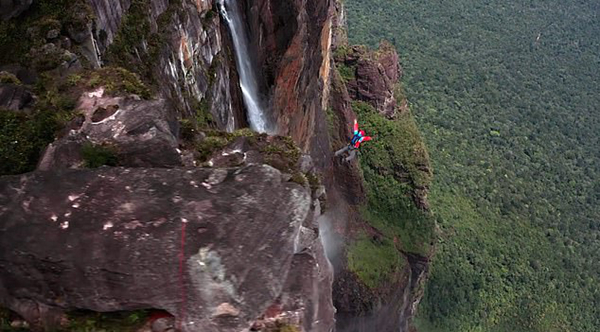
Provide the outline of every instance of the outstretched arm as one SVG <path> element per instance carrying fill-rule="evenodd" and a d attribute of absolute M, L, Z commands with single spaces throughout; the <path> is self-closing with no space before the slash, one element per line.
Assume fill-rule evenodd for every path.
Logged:
<path fill-rule="evenodd" d="M 353 131 L 354 135 L 358 134 L 358 129 L 359 129 L 357 120 L 355 118 L 354 122 Z"/>
<path fill-rule="evenodd" d="M 364 136 L 363 138 L 362 136 L 361 142 L 364 142 L 372 140 L 372 137 L 368 136 Z"/>

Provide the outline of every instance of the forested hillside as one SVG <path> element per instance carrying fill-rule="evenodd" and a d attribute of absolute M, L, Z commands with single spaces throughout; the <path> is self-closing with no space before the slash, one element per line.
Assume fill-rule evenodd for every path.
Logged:
<path fill-rule="evenodd" d="M 435 170 L 435 180 L 430 199 L 441 229 L 440 240 L 418 319 L 419 331 L 600 331 L 600 109 L 600 3 L 594 0 L 492 1 L 458 0 L 454 1 L 346 0 L 351 43 L 375 45 L 384 37 L 396 46 L 403 61 L 405 90 L 428 145 Z"/>

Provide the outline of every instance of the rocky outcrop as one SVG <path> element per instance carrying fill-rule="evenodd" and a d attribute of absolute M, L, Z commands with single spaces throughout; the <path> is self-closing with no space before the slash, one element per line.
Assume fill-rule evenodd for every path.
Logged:
<path fill-rule="evenodd" d="M 347 20 L 345 5 L 344 6 L 343 0 L 333 0 L 334 9 L 334 13 L 332 17 L 332 33 L 333 31 L 332 40 L 332 47 L 335 49 L 340 46 L 348 45 Z"/>
<path fill-rule="evenodd" d="M 58 78 L 46 91 L 61 93 L 84 87 L 71 121 L 55 142 L 47 148 L 36 172 L 18 176 L 0 178 L 0 268 L 0 304 L 12 308 L 37 326 L 55 324 L 65 310 L 78 309 L 105 311 L 147 308 L 163 309 L 174 315 L 185 331 L 238 331 L 251 329 L 266 332 L 285 330 L 328 332 L 333 328 L 332 273 L 321 244 L 322 226 L 316 222 L 323 208 L 331 212 L 334 231 L 348 240 L 367 226 L 357 208 L 367 200 L 359 163 L 341 164 L 331 154 L 348 141 L 353 118 L 352 101 L 365 101 L 390 118 L 406 104 L 396 85 L 401 73 L 396 52 L 388 43 L 373 53 L 362 48 L 345 48 L 344 8 L 339 0 L 265 0 L 237 2 L 245 11 L 255 55 L 263 73 L 260 86 L 281 134 L 293 139 L 233 131 L 247 125 L 228 33 L 211 0 L 75 0 L 79 14 L 22 29 L 36 42 L 27 53 L 32 62 L 11 71 L 26 85 L 37 82 L 28 69 L 44 72 L 37 81 L 48 85 L 47 77 Z M 408 257 L 406 266 L 384 290 L 370 289 L 342 263 L 336 262 L 335 300 L 344 322 L 372 323 L 354 318 L 363 315 L 380 317 L 379 323 L 364 326 L 369 331 L 406 326 L 415 309 L 428 261 L 421 257 Z M 123 67 L 137 72 L 150 89 L 142 92 L 112 93 L 119 80 L 106 85 L 101 76 L 105 68 Z M 86 166 L 85 146 L 109 148 L 118 156 L 116 164 L 127 168 L 80 169 Z M 426 188 L 418 188 L 417 197 L 426 197 Z M 426 200 L 415 200 L 421 209 L 427 209 Z M 351 69 L 339 74 L 335 63 Z M 316 175 L 322 174 L 325 191 Z M 40 233 L 48 240 L 40 244 Z M 47 102 L 51 112 L 57 106 Z"/>
<path fill-rule="evenodd" d="M 179 124 L 174 110 L 163 100 L 141 100 L 138 96 L 114 97 L 105 92 L 104 88 L 100 86 L 99 90 L 87 92 L 82 95 L 76 108 L 82 113 L 72 121 L 67 134 L 60 139 L 49 145 L 42 158 L 38 169 L 45 170 L 60 168 L 76 168 L 85 166 L 81 152 L 81 148 L 86 144 L 109 146 L 115 150 L 120 165 L 132 167 L 173 167 L 182 165 L 179 149 L 178 136 Z"/>
<path fill-rule="evenodd" d="M 32 105 L 34 101 L 33 96 L 29 90 L 25 87 L 21 85 L 16 84 L 4 83 L 0 83 L 0 108 L 3 108 L 15 111 L 23 110 L 27 108 Z"/>
<path fill-rule="evenodd" d="M 66 170 L 58 172 L 40 172 L 0 178 L 0 218 L 2 222 L 0 237 L 0 300 L 2 305 L 16 311 L 36 326 L 50 327 L 60 321 L 61 313 L 71 309 L 87 309 L 101 312 L 149 308 L 163 309 L 176 316 L 183 331 L 241 331 L 256 323 L 258 318 L 297 319 L 309 331 L 328 331 L 333 327 L 332 308 L 326 297 L 331 274 L 322 256 L 316 234 L 307 242 L 301 233 L 312 222 L 310 193 L 297 184 L 285 181 L 279 171 L 265 164 L 239 168 L 219 169 L 148 169 L 104 168 L 96 170 Z M 274 304 L 279 310 L 276 314 L 265 314 Z M 39 234 L 44 234 L 44 241 L 39 241 Z"/>
<path fill-rule="evenodd" d="M 377 109 L 382 115 L 392 118 L 401 105 L 403 110 L 407 107 L 404 98 L 399 93 L 397 84 L 401 76 L 401 68 L 399 64 L 399 58 L 394 46 L 387 42 L 382 42 L 377 50 L 369 51 L 365 46 L 343 46 L 336 51 L 336 63 L 344 68 L 346 83 L 351 99 L 361 101 L 367 102 Z M 401 100 L 396 100 L 400 97 Z"/>
<path fill-rule="evenodd" d="M 29 8 L 33 1 L 34 0 L 0 0 L 0 20 L 7 20 L 18 16 L 22 13 Z"/>

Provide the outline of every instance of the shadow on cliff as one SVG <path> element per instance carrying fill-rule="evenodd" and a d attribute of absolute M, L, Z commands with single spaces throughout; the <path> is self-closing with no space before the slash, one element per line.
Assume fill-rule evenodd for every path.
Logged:
<path fill-rule="evenodd" d="M 387 332 L 408 331 L 408 317 L 401 316 L 405 311 L 403 307 L 407 305 L 410 294 L 410 287 L 403 287 L 397 289 L 390 299 L 389 304 L 383 305 L 378 308 L 371 314 L 364 316 L 357 316 L 353 313 L 338 312 L 336 316 L 336 332 Z M 400 316 L 401 326 L 398 325 L 398 316 Z"/>

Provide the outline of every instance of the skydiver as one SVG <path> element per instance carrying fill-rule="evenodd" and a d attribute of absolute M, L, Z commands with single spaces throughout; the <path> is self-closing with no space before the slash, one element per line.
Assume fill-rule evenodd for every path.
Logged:
<path fill-rule="evenodd" d="M 335 152 L 336 157 L 341 155 L 346 152 L 348 152 L 348 156 L 344 160 L 348 162 L 355 158 L 357 153 L 358 148 L 359 148 L 361 143 L 368 141 L 372 139 L 370 136 L 366 136 L 364 131 L 360 130 L 356 119 L 355 118 L 353 129 L 353 136 L 349 144 L 343 148 Z"/>

